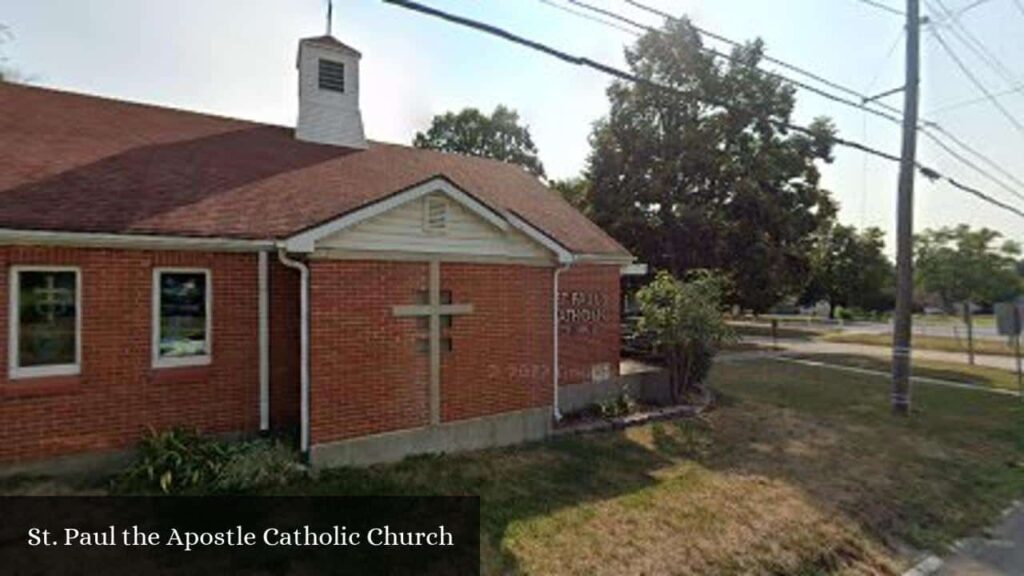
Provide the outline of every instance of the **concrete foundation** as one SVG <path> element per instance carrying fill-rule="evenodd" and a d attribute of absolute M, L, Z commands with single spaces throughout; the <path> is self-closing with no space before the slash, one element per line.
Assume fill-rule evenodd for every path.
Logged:
<path fill-rule="evenodd" d="M 563 386 L 559 390 L 559 408 L 564 415 L 580 411 L 594 404 L 614 399 L 625 393 L 631 397 L 647 404 L 664 405 L 671 403 L 671 398 L 667 373 L 658 368 L 641 365 L 627 369 L 623 366 L 621 376 L 604 382 L 592 382 Z"/>
<path fill-rule="evenodd" d="M 523 442 L 542 439 L 550 434 L 552 427 L 552 410 L 550 406 L 440 424 L 436 426 L 396 431 L 324 444 L 314 444 L 310 450 L 310 462 L 314 467 L 359 466 L 398 461 L 408 456 L 418 454 L 458 452 L 517 444 Z"/>
<path fill-rule="evenodd" d="M 107 475 L 122 469 L 130 463 L 135 455 L 135 450 L 121 450 L 109 452 L 92 452 L 32 461 L 0 464 L 0 478 L 7 478 L 15 476 L 51 476 L 55 477 L 72 476 L 82 476 L 86 477 Z"/>

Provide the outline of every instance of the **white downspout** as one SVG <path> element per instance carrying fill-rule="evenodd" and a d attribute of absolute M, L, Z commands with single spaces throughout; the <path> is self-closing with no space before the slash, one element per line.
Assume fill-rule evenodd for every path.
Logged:
<path fill-rule="evenodd" d="M 268 255 L 266 251 L 259 251 L 258 256 L 258 332 L 260 403 L 259 407 L 260 421 L 260 430 L 266 432 L 270 429 L 269 396 L 270 389 L 269 382 L 269 322 Z"/>
<path fill-rule="evenodd" d="M 291 259 L 287 254 L 285 248 L 278 246 L 278 260 L 285 266 L 298 270 L 300 274 L 300 412 L 300 451 L 308 454 L 310 442 L 310 385 L 309 362 L 309 269 L 303 262 Z"/>
<path fill-rule="evenodd" d="M 552 364 L 553 368 L 553 415 L 555 422 L 559 422 L 563 418 L 559 408 L 559 303 L 559 277 L 562 272 L 570 268 L 572 264 L 572 260 L 570 260 L 554 270 L 553 281 L 553 360 Z"/>

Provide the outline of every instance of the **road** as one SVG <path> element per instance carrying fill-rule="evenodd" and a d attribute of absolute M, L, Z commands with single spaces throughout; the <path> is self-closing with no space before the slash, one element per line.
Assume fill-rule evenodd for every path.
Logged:
<path fill-rule="evenodd" d="M 853 354 L 884 358 L 891 358 L 891 350 L 887 347 L 822 341 L 816 340 L 801 340 L 779 339 L 777 345 L 787 351 L 804 354 Z M 967 364 L 966 354 L 959 352 L 951 352 L 915 349 L 913 353 L 914 358 L 961 364 Z M 1012 371 L 1016 371 L 1016 360 L 1009 356 L 976 355 L 976 365 L 984 366 Z M 745 337 L 743 341 L 765 346 L 771 346 L 773 341 L 769 338 L 757 337 Z"/>
<path fill-rule="evenodd" d="M 962 323 L 940 322 L 929 322 L 915 319 L 913 326 L 914 335 L 966 339 L 966 328 Z M 846 325 L 842 328 L 842 332 L 855 333 L 875 333 L 892 334 L 892 323 L 874 322 L 854 322 Z M 1004 341 L 1007 337 L 999 335 L 994 323 L 975 324 L 974 331 L 975 339 L 994 340 Z"/>

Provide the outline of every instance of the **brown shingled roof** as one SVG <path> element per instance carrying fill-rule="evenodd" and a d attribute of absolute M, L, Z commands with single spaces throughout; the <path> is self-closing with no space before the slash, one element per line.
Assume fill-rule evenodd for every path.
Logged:
<path fill-rule="evenodd" d="M 575 253 L 625 256 L 625 249 L 525 170 L 503 162 L 373 142 L 366 151 L 296 141 L 292 129 L 32 87 L 0 83 L 0 228 L 251 239 L 282 239 L 438 175 L 443 176 L 493 208 L 515 213 Z"/>

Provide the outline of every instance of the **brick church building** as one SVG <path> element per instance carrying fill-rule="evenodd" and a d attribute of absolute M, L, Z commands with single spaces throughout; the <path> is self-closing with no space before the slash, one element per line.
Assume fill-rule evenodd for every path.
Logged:
<path fill-rule="evenodd" d="M 559 416 L 559 390 L 614 380 L 619 374 L 619 274 L 633 259 L 622 247 L 524 169 L 505 163 L 365 140 L 359 105 L 359 53 L 330 36 L 302 40 L 298 54 L 299 108 L 297 127 L 281 127 L 0 82 L 0 369 L 0 468 L 125 451 L 150 429 L 197 428 L 207 433 L 240 436 L 291 429 L 314 465 L 355 464 L 398 459 L 407 454 L 479 448 L 544 437 Z"/>

